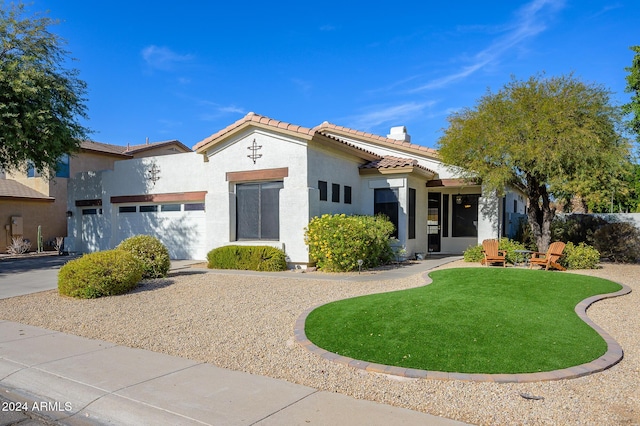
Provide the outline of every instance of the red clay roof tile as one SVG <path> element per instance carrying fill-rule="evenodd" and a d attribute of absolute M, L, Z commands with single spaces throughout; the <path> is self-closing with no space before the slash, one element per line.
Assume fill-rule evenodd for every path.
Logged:
<path fill-rule="evenodd" d="M 432 170 L 420 165 L 417 160 L 413 159 L 399 157 L 389 156 L 385 156 L 379 160 L 371 161 L 359 167 L 362 169 L 386 169 L 397 168 L 412 167 L 416 167 L 434 174 L 437 174 Z"/>
<path fill-rule="evenodd" d="M 290 131 L 304 135 L 312 136 L 317 133 L 330 138 L 367 153 L 370 155 L 376 155 L 374 153 L 347 142 L 339 138 L 326 133 L 327 130 L 334 130 L 389 145 L 398 145 L 431 154 L 433 156 L 438 156 L 437 151 L 429 148 L 403 141 L 388 138 L 358 130 L 332 124 L 326 121 L 320 125 L 313 128 L 309 128 L 276 120 L 250 112 L 247 115 L 221 130 L 204 139 L 195 145 L 192 149 L 197 150 L 248 122 L 255 122 L 269 126 Z M 432 171 L 421 166 L 416 163 L 416 166 L 432 172 Z"/>
<path fill-rule="evenodd" d="M 388 145 L 400 145 L 409 148 L 425 152 L 437 157 L 439 155 L 437 151 L 433 149 L 419 145 L 404 141 L 401 141 L 370 133 L 365 132 L 336 125 L 325 121 L 314 129 L 319 130 L 333 130 L 363 137 L 370 140 L 381 142 Z"/>

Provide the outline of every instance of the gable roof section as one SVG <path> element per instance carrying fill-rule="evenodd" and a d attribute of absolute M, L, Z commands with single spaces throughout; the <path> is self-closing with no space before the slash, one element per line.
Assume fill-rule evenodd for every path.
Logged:
<path fill-rule="evenodd" d="M 309 140 L 315 133 L 312 129 L 287 123 L 249 112 L 247 115 L 232 124 L 197 143 L 193 148 L 194 151 L 202 154 L 209 148 L 221 142 L 230 136 L 248 127 L 253 126 L 261 128 L 273 129 L 277 129 L 285 133 L 306 137 Z"/>
<path fill-rule="evenodd" d="M 47 196 L 29 187 L 11 179 L 0 179 L 0 199 L 13 199 L 27 201 L 25 200 L 38 201 L 54 201 L 55 198 Z"/>
<path fill-rule="evenodd" d="M 355 145 L 342 140 L 332 135 L 325 134 L 314 129 L 288 123 L 263 116 L 250 112 L 244 117 L 234 123 L 206 138 L 198 143 L 194 147 L 194 151 L 203 154 L 210 148 L 222 142 L 231 136 L 249 127 L 254 127 L 266 129 L 305 139 L 308 141 L 313 140 L 321 144 L 331 146 L 339 150 L 348 152 L 365 160 L 381 159 L 381 156 L 372 152 L 363 149 Z"/>
<path fill-rule="evenodd" d="M 168 140 L 170 141 L 153 142 L 144 144 L 134 145 L 129 145 L 126 147 L 121 147 L 125 149 L 123 152 L 127 154 L 134 154 L 148 150 L 175 145 L 180 151 L 185 152 L 192 152 L 192 150 L 178 140 Z"/>
<path fill-rule="evenodd" d="M 392 156 L 385 156 L 380 159 L 369 162 L 359 167 L 362 170 L 375 170 L 381 173 L 393 173 L 417 171 L 428 176 L 432 177 L 436 175 L 436 172 L 418 164 L 418 160 Z"/>
<path fill-rule="evenodd" d="M 326 121 L 313 129 L 319 132 L 330 132 L 340 136 L 344 136 L 381 146 L 401 150 L 407 152 L 429 157 L 435 159 L 439 159 L 439 152 L 430 148 L 404 141 L 392 139 L 385 137 L 333 124 Z"/>
<path fill-rule="evenodd" d="M 153 142 L 144 144 L 123 146 L 103 143 L 88 140 L 81 142 L 80 150 L 110 155 L 113 155 L 125 158 L 133 158 L 133 155 L 142 152 L 149 150 L 168 146 L 175 145 L 179 151 L 186 152 L 191 152 L 192 150 L 178 140 L 173 140 L 157 142 Z"/>
<path fill-rule="evenodd" d="M 126 147 L 122 146 L 90 141 L 82 141 L 80 146 L 81 150 L 90 151 L 105 154 L 118 156 L 126 158 L 131 158 L 132 156 L 125 153 Z"/>

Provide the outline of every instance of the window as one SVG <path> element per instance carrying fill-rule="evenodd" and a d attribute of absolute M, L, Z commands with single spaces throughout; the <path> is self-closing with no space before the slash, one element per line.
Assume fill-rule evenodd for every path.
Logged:
<path fill-rule="evenodd" d="M 443 194 L 442 197 L 442 237 L 448 237 L 449 231 L 449 194 Z"/>
<path fill-rule="evenodd" d="M 513 212 L 516 213 L 518 212 L 518 202 L 515 198 L 513 201 Z"/>
<path fill-rule="evenodd" d="M 395 228 L 391 236 L 398 239 L 398 209 L 399 205 L 398 198 L 398 190 L 389 188 L 380 188 L 374 190 L 374 214 L 382 214 L 388 217 L 395 227 Z"/>
<path fill-rule="evenodd" d="M 352 190 L 351 186 L 346 186 L 345 184 L 344 189 L 344 203 L 347 204 L 352 204 Z"/>
<path fill-rule="evenodd" d="M 141 213 L 146 212 L 157 212 L 158 210 L 158 206 L 156 205 L 142 205 L 144 206 L 140 206 L 140 211 Z"/>
<path fill-rule="evenodd" d="M 205 211 L 205 204 L 203 203 L 190 203 L 184 205 L 184 211 Z"/>
<path fill-rule="evenodd" d="M 333 183 L 335 184 L 332 184 L 332 202 L 334 202 L 339 203 L 340 201 L 340 186 L 341 185 Z"/>
<path fill-rule="evenodd" d="M 41 175 L 40 171 L 36 169 L 33 163 L 29 162 L 28 164 L 27 173 L 27 177 L 31 178 L 34 177 L 40 177 Z"/>
<path fill-rule="evenodd" d="M 416 231 L 416 190 L 412 188 L 409 188 L 409 192 L 408 209 L 409 210 L 408 217 L 409 226 L 408 233 L 408 239 L 415 239 Z"/>
<path fill-rule="evenodd" d="M 58 161 L 57 165 L 56 166 L 56 171 L 55 176 L 57 177 L 66 178 L 70 178 L 69 156 L 68 154 L 64 154 Z"/>
<path fill-rule="evenodd" d="M 318 181 L 318 187 L 320 195 L 320 200 L 323 201 L 327 201 L 328 199 L 328 189 L 327 182 L 325 181 Z"/>
<path fill-rule="evenodd" d="M 478 233 L 477 225 L 478 223 L 478 205 L 479 195 L 463 195 L 459 204 L 457 198 L 455 203 L 453 203 L 452 232 L 452 237 L 477 237 Z"/>
<path fill-rule="evenodd" d="M 181 204 L 163 204 L 165 205 L 161 205 L 161 211 L 164 212 L 169 212 L 180 211 L 181 209 Z"/>
<path fill-rule="evenodd" d="M 136 206 L 120 206 L 119 209 L 119 213 L 134 213 L 138 210 L 136 210 Z"/>
<path fill-rule="evenodd" d="M 238 184 L 236 186 L 236 240 L 279 240 L 279 193 L 281 188 L 283 188 L 283 182 L 273 182 Z"/>

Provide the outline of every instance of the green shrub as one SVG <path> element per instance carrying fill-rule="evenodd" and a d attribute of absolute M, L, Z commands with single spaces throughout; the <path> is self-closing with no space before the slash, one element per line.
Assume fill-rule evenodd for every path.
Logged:
<path fill-rule="evenodd" d="M 505 238 L 499 239 L 499 250 L 503 250 L 506 251 L 506 256 L 507 262 L 512 263 L 516 262 L 520 263 L 524 262 L 525 258 L 524 254 L 515 252 L 515 250 L 525 250 L 525 244 Z M 484 257 L 482 244 L 475 246 L 471 246 L 463 253 L 464 261 L 469 262 L 480 262 Z"/>
<path fill-rule="evenodd" d="M 340 272 L 358 270 L 358 259 L 363 261 L 362 266 L 366 268 L 374 267 L 389 262 L 393 259 L 393 252 L 391 248 L 389 238 L 394 229 L 394 225 L 384 216 L 372 216 L 336 214 L 336 215 L 325 214 L 320 217 L 313 217 L 305 231 L 305 241 L 309 248 L 310 259 L 315 262 L 318 268 L 325 271 Z"/>
<path fill-rule="evenodd" d="M 582 242 L 576 245 L 572 242 L 568 242 L 563 252 L 564 255 L 560 258 L 559 263 L 568 269 L 596 269 L 600 260 L 600 253 L 593 247 Z"/>
<path fill-rule="evenodd" d="M 482 245 L 469 246 L 464 252 L 463 257 L 465 262 L 481 262 L 484 257 Z"/>
<path fill-rule="evenodd" d="M 231 269 L 244 270 L 267 271 L 282 271 L 287 269 L 286 256 L 284 252 L 278 248 L 267 246 L 240 246 L 233 245 L 216 248 L 212 250 L 207 254 L 208 264 L 208 268 L 215 269 Z"/>
<path fill-rule="evenodd" d="M 640 230 L 630 223 L 622 222 L 620 223 L 611 223 L 601 228 L 593 234 L 594 246 L 599 251 L 601 256 L 614 262 L 631 263 L 637 262 L 640 258 Z"/>
<path fill-rule="evenodd" d="M 524 217 L 520 217 L 518 222 L 518 226 L 514 240 L 522 243 L 526 249 L 534 251 L 538 248 L 537 247 L 534 236 L 528 221 L 528 218 Z"/>
<path fill-rule="evenodd" d="M 134 288 L 142 278 L 143 272 L 143 267 L 140 261 L 130 253 L 122 250 L 110 250 L 85 255 L 81 258 L 70 261 L 61 268 L 58 275 L 58 289 L 60 294 L 73 297 L 87 299 L 122 294 L 127 292 Z"/>
<path fill-rule="evenodd" d="M 168 249 L 156 238 L 148 235 L 138 235 L 126 239 L 119 244 L 116 249 L 129 252 L 141 261 L 143 268 L 143 278 L 159 278 L 166 277 L 170 268 L 170 261 Z"/>
<path fill-rule="evenodd" d="M 572 214 L 570 215 L 561 215 L 557 216 L 552 223 L 551 232 L 551 241 L 561 241 L 566 243 L 571 242 L 575 244 L 584 243 L 589 244 L 593 244 L 593 234 L 609 222 L 597 216 L 586 214 Z"/>
<path fill-rule="evenodd" d="M 517 241 L 505 238 L 501 238 L 499 244 L 499 250 L 506 250 L 506 258 L 508 262 L 513 263 L 517 262 L 521 263 L 525 261 L 525 255 L 521 253 L 516 253 L 515 250 L 527 250 L 524 244 Z"/>

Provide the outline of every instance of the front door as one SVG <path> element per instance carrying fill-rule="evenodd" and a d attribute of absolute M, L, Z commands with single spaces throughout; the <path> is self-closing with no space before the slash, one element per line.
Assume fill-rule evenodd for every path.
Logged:
<path fill-rule="evenodd" d="M 428 192 L 428 214 L 427 223 L 428 245 L 428 252 L 441 252 L 441 193 L 437 192 Z"/>

